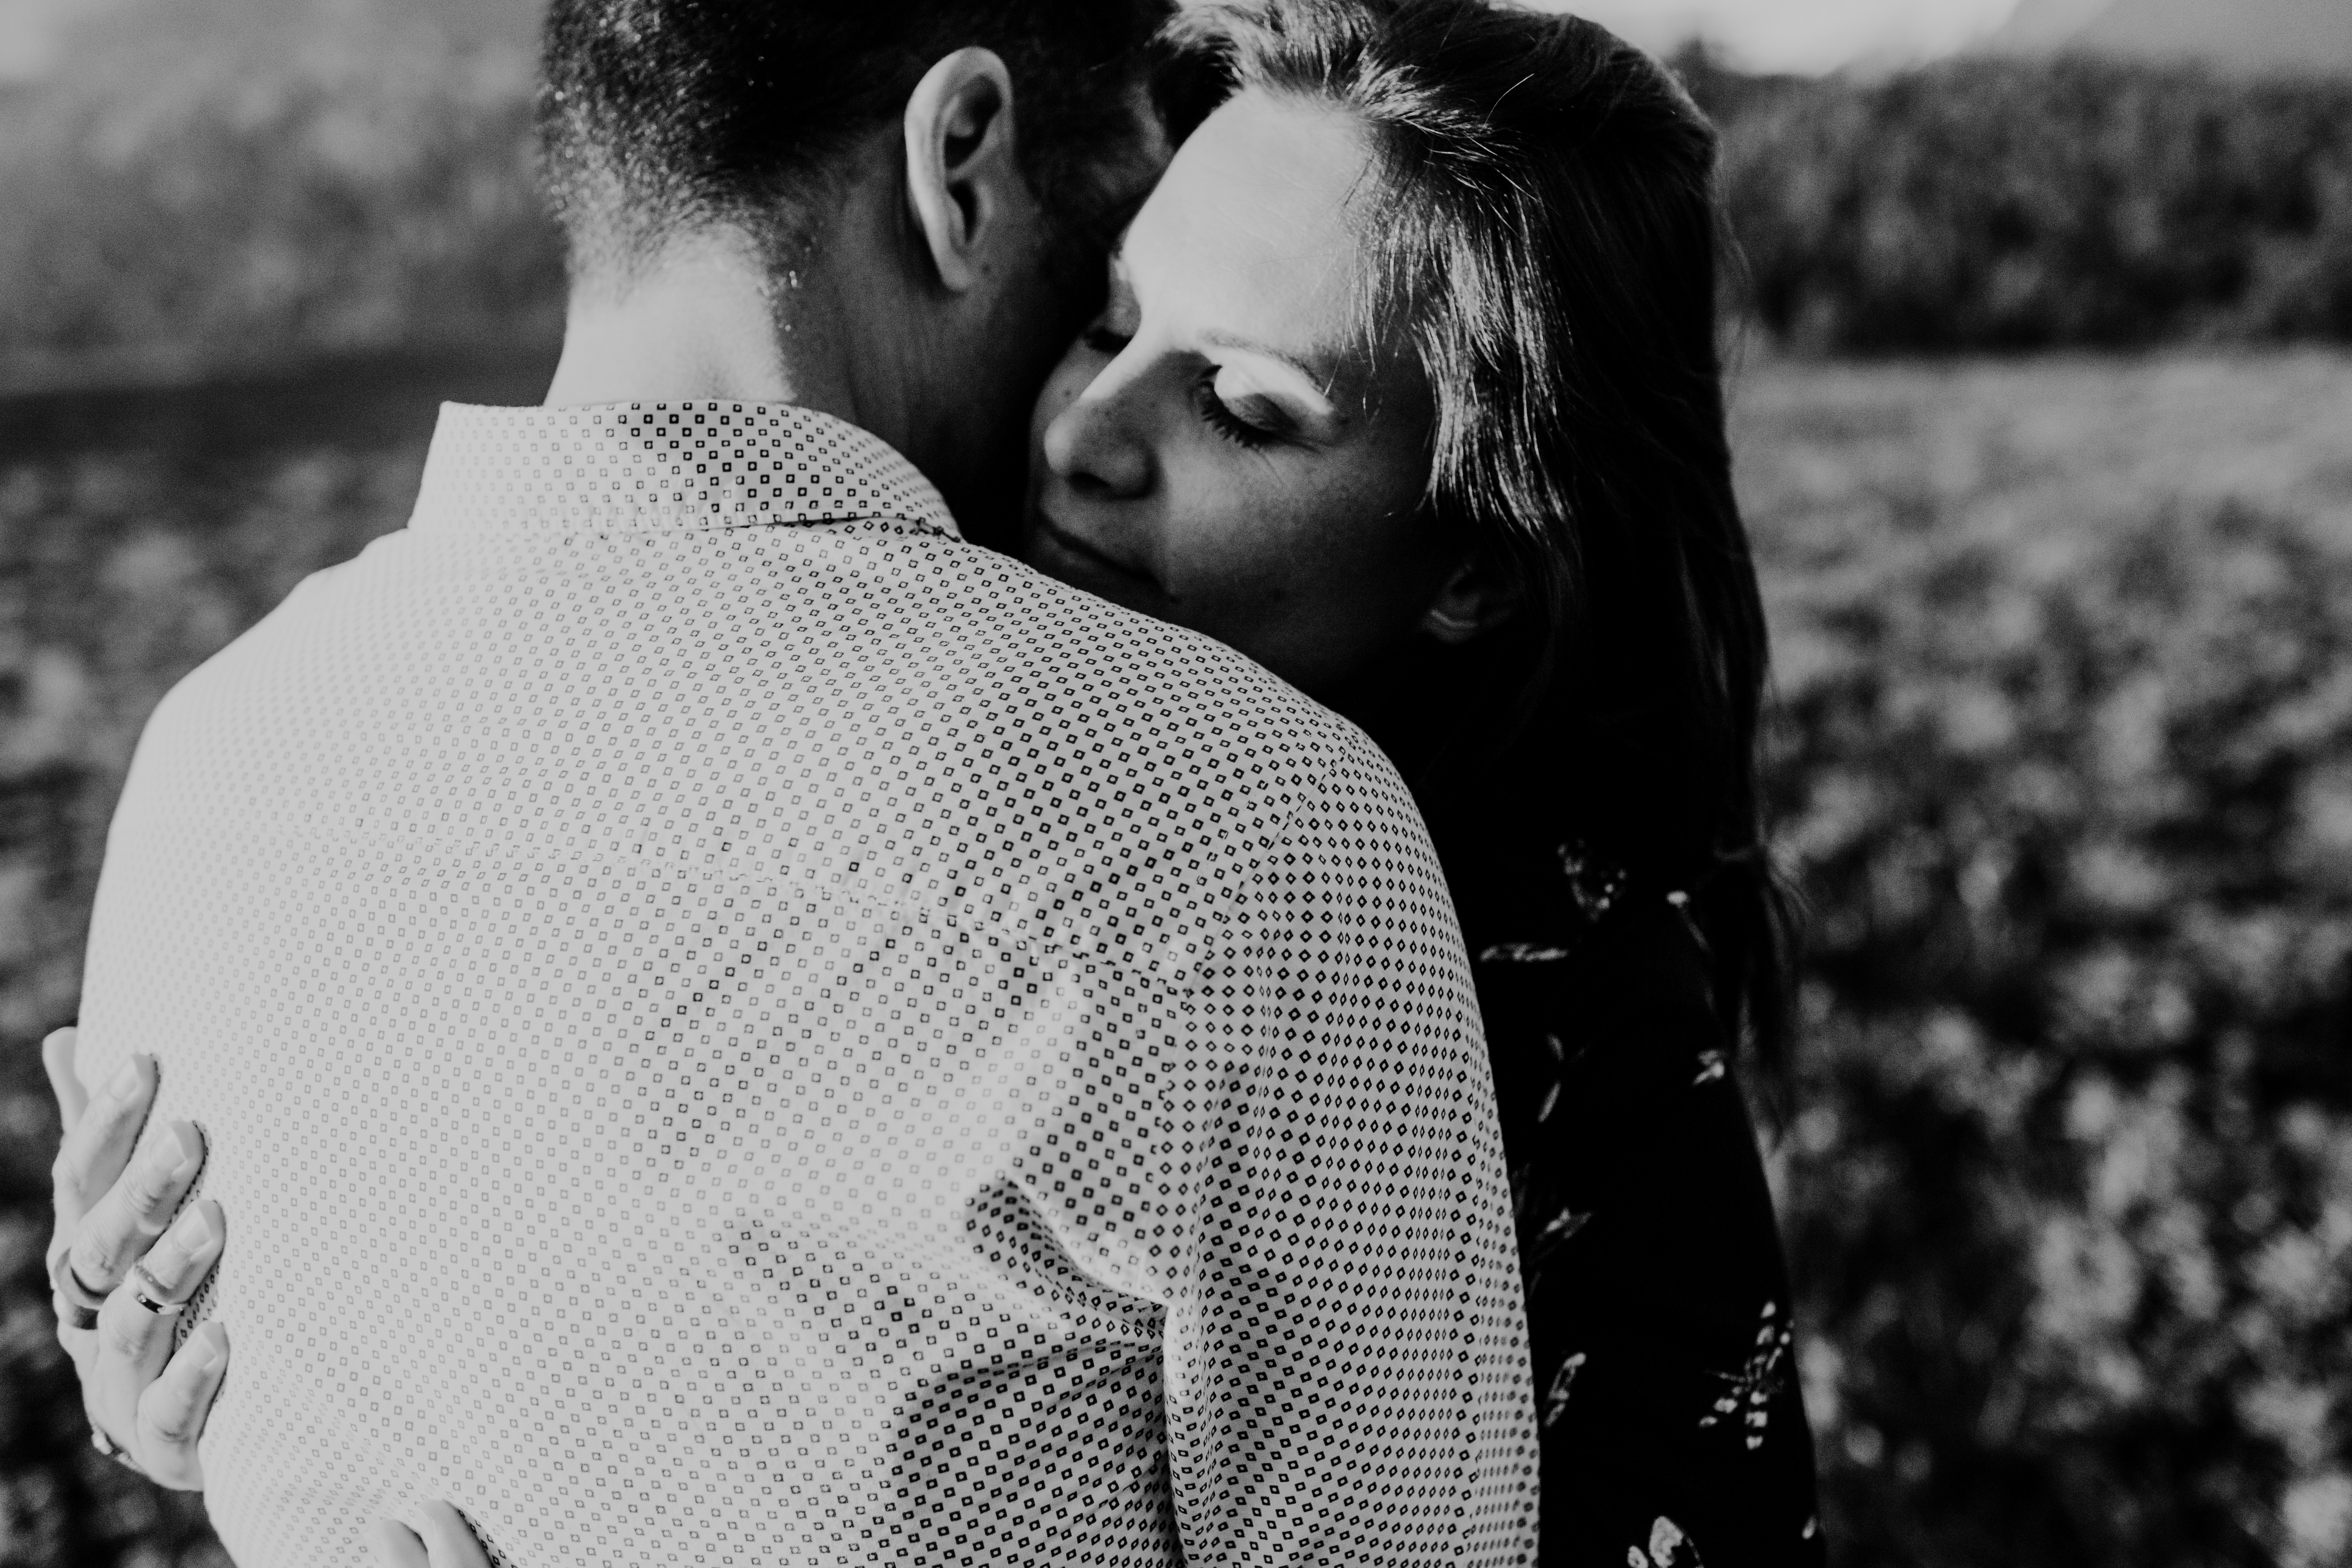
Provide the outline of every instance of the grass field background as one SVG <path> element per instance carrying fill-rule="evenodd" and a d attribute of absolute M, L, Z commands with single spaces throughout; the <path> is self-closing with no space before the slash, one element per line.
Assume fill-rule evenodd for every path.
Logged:
<path fill-rule="evenodd" d="M 1780 1158 L 1833 1542 L 1848 1564 L 2344 1564 L 2352 1553 L 2352 358 L 2305 353 L 1931 364 L 1751 363 L 1737 401 L 1742 487 L 1762 562 L 1780 671 L 1780 845 L 1811 908 L 1802 1072 Z"/>
<path fill-rule="evenodd" d="M 2322 353 L 1917 363 L 1797 362 L 1758 352 L 1738 374 L 1739 471 L 1772 609 L 1782 700 L 1774 772 L 1780 847 L 1811 908 L 1801 1064 L 1772 1159 L 1800 1282 L 1805 1390 L 1819 1432 L 1833 1557 L 1845 1565 L 2340 1565 L 2352 1549 L 2352 356 Z M 208 1562 L 202 1516 L 91 1456 L 39 1281 L 54 1119 L 35 1056 L 41 1032 L 73 1016 L 82 935 L 106 824 L 141 723 L 163 690 L 313 571 L 404 521 L 437 395 L 528 400 L 541 367 L 410 371 L 266 386 L 0 402 L 0 1566 Z"/>

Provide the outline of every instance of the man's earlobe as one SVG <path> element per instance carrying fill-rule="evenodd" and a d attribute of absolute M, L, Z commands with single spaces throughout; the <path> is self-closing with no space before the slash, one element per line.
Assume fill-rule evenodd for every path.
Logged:
<path fill-rule="evenodd" d="M 909 96 L 904 121 L 908 195 L 913 221 L 925 240 L 940 283 L 951 292 L 965 292 L 978 280 L 982 255 L 1006 217 L 1021 179 L 1015 156 L 1013 95 L 1009 71 L 996 52 L 974 46 L 937 60 Z"/>
<path fill-rule="evenodd" d="M 1459 645 L 1485 635 L 1508 621 L 1518 607 L 1518 595 L 1493 570 L 1475 557 L 1457 567 L 1423 614 L 1418 629 L 1440 643 Z"/>

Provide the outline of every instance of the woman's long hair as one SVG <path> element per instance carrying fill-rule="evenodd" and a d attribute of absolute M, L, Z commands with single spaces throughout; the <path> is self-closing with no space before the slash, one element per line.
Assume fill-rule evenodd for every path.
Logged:
<path fill-rule="evenodd" d="M 1230 94 L 1248 87 L 1344 110 L 1370 135 L 1375 176 L 1356 211 L 1370 258 L 1364 321 L 1402 321 L 1436 397 L 1428 512 L 1449 537 L 1467 539 L 1519 595 L 1513 622 L 1457 657 L 1425 647 L 1422 736 L 1392 745 L 1443 847 L 1463 817 L 1493 813 L 1505 778 L 1537 784 L 1512 805 L 1547 813 L 1654 888 L 1685 890 L 1709 956 L 1717 1015 L 1772 1068 L 1783 1062 L 1788 1028 L 1789 904 L 1763 845 L 1757 756 L 1768 639 L 1754 565 L 1731 481 L 1717 333 L 1720 226 L 1714 131 L 1664 68 L 1595 24 L 1474 0 L 1272 0 L 1190 6 L 1166 32 L 1160 108 L 1179 139 Z M 1482 681 L 1484 701 L 1461 701 L 1462 681 Z"/>

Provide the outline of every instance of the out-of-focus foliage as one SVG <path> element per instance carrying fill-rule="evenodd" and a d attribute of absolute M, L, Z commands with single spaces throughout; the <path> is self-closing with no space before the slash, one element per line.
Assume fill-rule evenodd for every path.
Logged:
<path fill-rule="evenodd" d="M 548 341 L 560 323 L 562 263 L 532 184 L 530 129 L 533 57 L 513 44 L 458 44 L 420 6 L 360 3 L 324 8 L 304 0 L 133 0 L 86 35 L 60 79 L 0 97 L 0 378 L 21 384 L 189 376 L 351 353 L 509 348 Z"/>
<path fill-rule="evenodd" d="M 2352 1554 L 2352 460 L 2344 437 L 2352 360 L 2315 353 L 2242 358 L 1874 367 L 1762 361 L 1736 398 L 1742 483 L 1766 575 L 1784 706 L 1775 777 L 1785 854 L 1813 910 L 1801 1079 L 1775 1163 L 1800 1284 L 1804 1385 L 1821 1436 L 1827 1525 L 1840 1568 L 2339 1568 Z M 435 392 L 527 399 L 541 366 L 499 386 L 307 385 L 0 406 L 0 1563 L 55 1568 L 192 1568 L 216 1561 L 197 1513 L 121 1476 L 89 1453 L 39 1280 L 53 1121 L 34 1051 L 42 1030 L 70 1018 L 101 837 L 139 726 L 163 690 L 316 567 L 404 520 Z"/>
<path fill-rule="evenodd" d="M 131 0 L 81 38 L 63 77 L 0 100 L 0 385 L 193 376 L 362 352 L 543 344 L 560 322 L 561 261 L 530 177 L 530 52 L 509 28 L 463 37 L 457 0 Z M 1876 352 L 2212 341 L 2352 340 L 2352 81 L 2244 81 L 2177 67 L 1972 58 L 1885 80 L 1741 79 L 1691 55 L 1680 66 L 1725 130 L 1727 195 L 1761 321 L 1782 341 L 1811 350 Z"/>
<path fill-rule="evenodd" d="M 1770 331 L 1802 348 L 1832 351 L 1938 351 L 2207 341 L 2352 340 L 2352 79 L 2236 80 L 2183 68 L 2080 60 L 1964 59 L 1885 80 L 1742 80 L 1690 57 L 1683 69 L 1725 132 L 1725 186 L 1733 227 L 1746 253 L 1754 309 Z"/>
<path fill-rule="evenodd" d="M 1844 1565 L 2253 1565 L 2334 1568 L 2352 1560 L 2352 363 L 2316 356 L 2222 363 L 1954 368 L 1768 365 L 1742 399 L 1743 482 L 1766 569 L 1782 689 L 1781 847 L 1812 908 L 1801 1081 L 1784 1155 L 1810 1404 L 1820 1424 L 1832 1536 Z"/>

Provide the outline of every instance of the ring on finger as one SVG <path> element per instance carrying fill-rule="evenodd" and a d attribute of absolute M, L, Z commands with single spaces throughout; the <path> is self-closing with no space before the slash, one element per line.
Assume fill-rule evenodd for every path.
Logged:
<path fill-rule="evenodd" d="M 122 1467 L 142 1476 L 146 1473 L 127 1450 L 118 1444 L 101 1428 L 93 1424 L 91 1431 L 91 1444 L 98 1453 Z"/>
<path fill-rule="evenodd" d="M 133 1303 L 153 1316 L 160 1318 L 176 1317 L 186 1311 L 187 1302 L 169 1300 L 170 1292 L 157 1280 L 143 1261 L 132 1264 L 127 1274 L 125 1283 Z"/>
<path fill-rule="evenodd" d="M 105 1300 L 105 1293 L 95 1290 L 81 1279 L 72 1264 L 70 1249 L 60 1249 L 50 1262 L 49 1276 L 56 1297 L 64 1309 L 60 1316 L 68 1327 L 81 1330 L 96 1328 L 99 1310 Z"/>

